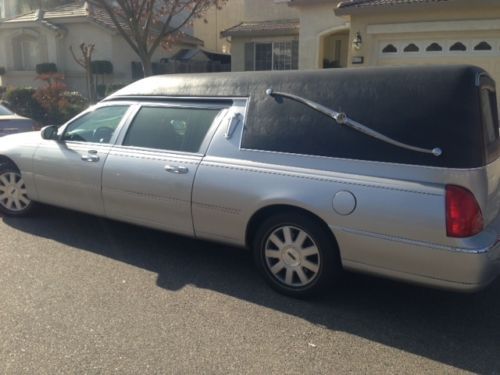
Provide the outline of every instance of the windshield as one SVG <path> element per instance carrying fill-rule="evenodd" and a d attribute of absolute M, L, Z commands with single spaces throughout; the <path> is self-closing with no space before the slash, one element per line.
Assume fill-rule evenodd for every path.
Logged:
<path fill-rule="evenodd" d="M 14 113 L 2 105 L 0 105 L 0 116 L 5 115 L 13 115 Z"/>

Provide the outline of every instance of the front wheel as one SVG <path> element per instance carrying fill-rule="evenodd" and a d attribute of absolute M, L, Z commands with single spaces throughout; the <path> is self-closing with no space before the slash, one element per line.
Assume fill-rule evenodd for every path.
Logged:
<path fill-rule="evenodd" d="M 0 168 L 0 212 L 10 216 L 23 216 L 29 214 L 33 208 L 34 203 L 29 199 L 24 181 L 19 171 L 11 166 L 5 165 Z"/>
<path fill-rule="evenodd" d="M 314 217 L 293 212 L 273 216 L 264 221 L 255 236 L 253 246 L 255 262 L 268 283 L 277 291 L 290 296 L 299 298 L 317 294 L 324 292 L 341 272 L 341 264 L 336 243 L 332 237 Z"/>

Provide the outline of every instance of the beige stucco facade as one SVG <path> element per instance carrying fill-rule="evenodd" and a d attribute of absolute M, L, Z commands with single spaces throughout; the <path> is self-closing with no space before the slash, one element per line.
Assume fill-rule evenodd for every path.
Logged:
<path fill-rule="evenodd" d="M 132 82 L 132 75 L 131 62 L 140 60 L 124 39 L 115 31 L 85 19 L 59 19 L 57 24 L 65 26 L 57 31 L 42 25 L 38 22 L 31 22 L 11 24 L 1 24 L 0 29 L 0 66 L 6 68 L 6 74 L 0 77 L 0 86 L 35 87 L 41 86 L 42 82 L 36 79 L 37 74 L 34 69 L 28 69 L 19 66 L 15 59 L 18 38 L 28 37 L 36 43 L 36 50 L 33 56 L 37 63 L 56 63 L 59 72 L 64 74 L 66 83 L 70 89 L 86 93 L 85 76 L 84 69 L 75 62 L 69 50 L 71 45 L 77 56 L 81 56 L 79 45 L 83 43 L 95 45 L 93 60 L 107 60 L 113 63 L 113 76 L 104 77 L 105 84 L 123 84 Z M 177 44 L 169 50 L 158 48 L 153 57 L 153 62 L 157 62 L 164 57 L 170 57 L 182 48 L 191 48 L 192 45 Z"/>
<path fill-rule="evenodd" d="M 500 3 L 482 2 L 477 0 L 468 4 L 454 5 L 398 7 L 397 9 L 386 9 L 375 12 L 363 12 L 351 14 L 351 38 L 358 32 L 361 34 L 363 42 L 361 49 L 357 51 L 350 49 L 350 60 L 355 56 L 363 56 L 365 65 L 384 65 L 450 62 L 478 62 L 483 65 L 484 58 L 500 56 L 500 50 L 493 48 L 491 52 L 473 53 L 474 43 L 489 40 L 496 44 L 500 38 Z M 423 53 L 404 54 L 401 49 L 406 48 L 402 44 L 413 42 L 437 42 L 442 44 L 443 49 L 442 53 L 428 54 Z M 466 53 L 450 53 L 448 44 L 463 41 L 468 47 Z M 393 42 L 402 46 L 394 55 L 383 55 L 382 50 L 386 43 Z"/>
<path fill-rule="evenodd" d="M 247 23 L 280 20 L 295 19 L 299 19 L 299 13 L 297 9 L 289 7 L 286 2 L 271 0 L 230 0 L 220 9 L 213 7 L 206 13 L 205 17 L 195 20 L 193 28 L 195 38 L 203 40 L 205 49 L 222 53 L 231 53 L 232 59 L 232 71 L 240 71 L 244 70 L 244 55 L 245 43 L 263 43 L 275 41 L 284 42 L 299 39 L 298 30 L 287 34 L 282 34 L 275 36 L 272 32 L 268 34 L 258 33 L 258 35 L 235 37 L 228 37 L 220 34 L 224 31 L 243 22 Z"/>
<path fill-rule="evenodd" d="M 345 67 L 347 63 L 349 24 L 348 17 L 340 17 L 335 15 L 334 11 L 337 5 L 338 1 L 327 1 L 310 4 L 306 3 L 292 7 L 297 9 L 300 21 L 300 30 L 299 65 L 299 69 L 315 69 L 322 68 L 324 60 L 335 60 L 335 54 L 340 54 L 340 66 Z M 340 44 L 339 52 L 335 51 L 335 43 L 338 39 L 337 48 Z"/>
<path fill-rule="evenodd" d="M 225 38 L 221 37 L 220 33 L 224 30 L 232 26 L 244 18 L 245 4 L 245 0 L 229 0 L 220 8 L 213 6 L 208 10 L 204 16 L 194 20 L 193 25 L 193 35 L 197 38 L 203 40 L 205 50 L 221 53 L 231 53 L 231 46 L 230 41 Z"/>

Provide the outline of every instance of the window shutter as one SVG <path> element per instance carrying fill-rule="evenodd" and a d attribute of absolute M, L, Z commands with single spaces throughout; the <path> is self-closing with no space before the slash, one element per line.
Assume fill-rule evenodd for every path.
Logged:
<path fill-rule="evenodd" d="M 255 49 L 255 43 L 251 42 L 247 43 L 245 43 L 245 48 L 244 55 L 245 65 L 244 70 L 247 71 L 254 71 L 255 69 L 255 57 L 254 53 Z"/>

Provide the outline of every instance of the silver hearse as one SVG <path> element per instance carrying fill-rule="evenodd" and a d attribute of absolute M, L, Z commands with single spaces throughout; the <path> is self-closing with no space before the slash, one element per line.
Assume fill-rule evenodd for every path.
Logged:
<path fill-rule="evenodd" d="M 375 274 L 425 285 L 463 291 L 476 291 L 491 282 L 500 273 L 500 144 L 495 84 L 483 70 L 470 66 L 340 69 L 330 71 L 156 76 L 133 83 L 60 127 L 46 127 L 42 131 L 4 137 L 0 141 L 0 209 L 6 215 L 26 215 L 37 201 L 175 233 L 252 248 L 256 264 L 269 284 L 282 293 L 299 297 L 327 290 L 343 269 Z"/>

